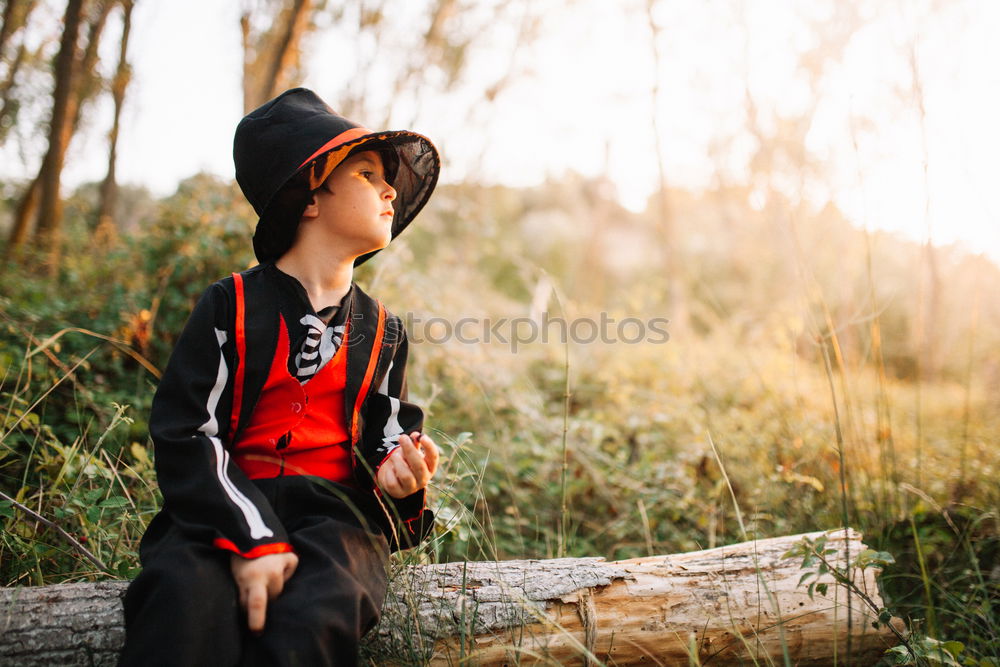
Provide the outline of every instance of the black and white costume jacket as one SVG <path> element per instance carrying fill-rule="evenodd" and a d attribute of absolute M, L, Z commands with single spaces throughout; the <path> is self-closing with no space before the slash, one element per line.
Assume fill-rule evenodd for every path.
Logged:
<path fill-rule="evenodd" d="M 287 322 L 298 322 L 303 316 L 298 300 L 288 298 L 272 264 L 264 264 L 216 282 L 201 296 L 176 344 L 154 398 L 149 424 L 155 451 L 155 466 L 164 501 L 163 512 L 189 536 L 210 543 L 235 545 L 235 550 L 248 557 L 280 551 L 289 539 L 264 495 L 231 459 L 232 444 L 248 422 L 268 374 L 278 340 L 279 312 Z M 392 550 L 416 546 L 431 530 L 434 515 L 424 506 L 424 489 L 398 501 L 378 492 L 373 480 L 379 466 L 398 445 L 399 434 L 423 430 L 423 411 L 406 400 L 407 337 L 401 320 L 354 284 L 343 304 L 340 320 L 348 323 L 347 373 L 344 394 L 345 423 L 352 438 L 352 467 L 355 486 L 374 499 L 379 510 L 369 517 L 386 535 Z"/>

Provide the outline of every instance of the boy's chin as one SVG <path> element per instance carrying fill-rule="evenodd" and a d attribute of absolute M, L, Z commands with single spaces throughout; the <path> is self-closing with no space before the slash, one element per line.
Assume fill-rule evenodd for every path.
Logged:
<path fill-rule="evenodd" d="M 387 235 L 384 239 L 377 240 L 373 240 L 373 243 L 366 249 L 358 253 L 358 257 L 359 256 L 372 252 L 381 250 L 387 247 L 391 240 L 391 236 Z"/>

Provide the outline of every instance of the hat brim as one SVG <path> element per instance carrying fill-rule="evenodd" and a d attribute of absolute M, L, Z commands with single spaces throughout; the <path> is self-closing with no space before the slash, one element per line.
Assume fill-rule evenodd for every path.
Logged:
<path fill-rule="evenodd" d="M 319 187 L 348 155 L 368 144 L 378 142 L 381 148 L 388 144 L 395 150 L 399 163 L 391 183 L 396 192 L 391 238 L 395 239 L 412 221 L 428 201 L 437 183 L 440 171 L 440 157 L 434 145 L 425 136 L 409 131 L 401 130 L 367 133 L 359 136 L 354 131 L 340 143 L 332 141 L 307 159 L 261 212 L 254 237 L 254 251 L 259 262 L 275 260 L 274 243 L 290 248 L 299 221 L 313 191 Z M 380 251 L 376 250 L 359 256 L 353 264 L 358 267 Z M 285 187 L 297 180 L 299 186 L 292 188 Z"/>

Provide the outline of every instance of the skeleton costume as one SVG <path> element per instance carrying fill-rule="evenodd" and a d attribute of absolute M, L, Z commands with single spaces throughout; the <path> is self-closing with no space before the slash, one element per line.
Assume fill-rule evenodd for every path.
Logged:
<path fill-rule="evenodd" d="M 356 665 L 359 640 L 378 620 L 387 584 L 385 567 L 388 552 L 417 545 L 432 530 L 433 516 L 425 506 L 423 489 L 401 500 L 382 495 L 373 483 L 379 467 L 399 445 L 399 435 L 423 430 L 423 410 L 406 399 L 407 338 L 401 320 L 354 283 L 341 302 L 315 313 L 303 286 L 272 263 L 291 246 L 298 220 L 311 194 L 353 150 L 378 150 L 383 156 L 387 179 L 397 191 L 392 233 L 396 237 L 423 206 L 438 180 L 438 153 L 426 138 L 409 132 L 371 132 L 335 114 L 311 90 L 290 90 L 247 115 L 238 127 L 234 151 L 240 185 L 260 216 L 253 247 L 261 264 L 212 284 L 196 305 L 176 345 L 155 395 L 150 420 L 157 475 L 165 504 L 144 535 L 140 550 L 143 571 L 130 587 L 125 599 L 127 637 L 120 664 L 221 665 Z M 269 602 L 265 630 L 258 636 L 249 632 L 229 564 L 232 553 L 249 559 L 282 552 L 296 552 L 300 562 L 280 595 Z"/>

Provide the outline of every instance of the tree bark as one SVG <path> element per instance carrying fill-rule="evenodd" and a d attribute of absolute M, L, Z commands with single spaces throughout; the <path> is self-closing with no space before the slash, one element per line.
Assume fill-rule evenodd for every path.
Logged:
<path fill-rule="evenodd" d="M 245 113 L 259 106 L 288 87 L 300 64 L 300 46 L 302 38 L 312 28 L 313 0 L 284 0 L 276 15 L 276 19 L 268 30 L 260 34 L 253 35 L 250 13 L 244 13 L 241 17 L 241 29 L 244 54 L 243 83 Z"/>
<path fill-rule="evenodd" d="M 104 80 L 98 70 L 98 65 L 100 58 L 99 50 L 101 37 L 111 11 L 122 0 L 97 0 L 96 9 L 88 25 L 88 31 L 87 42 L 77 71 L 76 82 L 70 102 L 70 115 L 72 122 L 70 129 L 70 137 L 74 136 L 80 125 L 85 104 L 102 90 Z"/>
<path fill-rule="evenodd" d="M 12 97 L 18 74 L 27 54 L 27 49 L 23 40 L 17 49 L 16 55 L 12 58 L 8 67 L 6 80 L 0 86 L 0 145 L 4 142 L 16 119 L 18 104 L 12 104 Z"/>
<path fill-rule="evenodd" d="M 49 130 L 48 148 L 39 173 L 39 200 L 38 217 L 35 233 L 42 247 L 50 250 L 58 246 L 59 238 L 58 222 L 61 216 L 60 180 L 66 149 L 69 143 L 74 112 L 71 104 L 75 85 L 78 55 L 78 37 L 83 11 L 83 0 L 68 0 L 64 21 L 64 27 L 59 51 L 55 65 L 55 86 L 53 94 L 53 104 Z"/>
<path fill-rule="evenodd" d="M 783 644 L 794 665 L 820 665 L 845 664 L 870 664 L 897 640 L 888 628 L 872 629 L 873 614 L 855 597 L 850 607 L 853 623 L 847 624 L 846 590 L 828 578 L 829 592 L 811 599 L 797 583 L 802 572 L 799 559 L 784 559 L 781 555 L 803 536 L 786 536 L 696 552 L 611 562 L 590 558 L 442 564 L 403 567 L 392 581 L 380 625 L 370 634 L 367 649 L 375 664 L 457 664 L 461 659 L 480 665 L 544 662 L 551 664 L 595 664 L 593 659 L 616 664 L 689 665 L 696 655 L 699 664 L 740 665 L 755 660 L 770 664 L 783 661 Z M 22 665 L 113 665 L 124 637 L 120 604 L 127 582 L 103 582 L 0 590 L 0 662 Z M 863 548 L 859 533 L 838 531 L 829 535 L 827 546 L 857 555 Z M 855 583 L 881 606 L 873 569 L 856 572 Z M 849 626 L 853 632 L 847 653 Z"/>
<path fill-rule="evenodd" d="M 897 640 L 889 628 L 872 629 L 875 613 L 865 608 L 855 594 L 851 602 L 852 624 L 847 622 L 846 590 L 828 578 L 829 594 L 811 597 L 799 586 L 801 560 L 781 557 L 802 535 L 749 542 L 692 553 L 608 562 L 595 558 L 434 565 L 407 569 L 395 581 L 374 644 L 387 656 L 408 656 L 421 646 L 432 664 L 452 664 L 470 655 L 475 664 L 494 665 L 541 661 L 551 664 L 588 664 L 587 656 L 618 665 L 645 664 L 667 665 L 712 664 L 782 663 L 785 647 L 794 665 L 832 665 L 834 654 L 842 664 L 870 664 Z M 856 531 L 831 533 L 827 546 L 856 555 L 864 548 Z M 881 607 L 873 569 L 854 572 L 854 582 Z"/>
<path fill-rule="evenodd" d="M 0 21 L 0 57 L 6 57 L 6 48 L 8 39 L 21 30 L 27 25 L 28 19 L 35 6 L 37 0 L 8 0 L 4 3 L 4 7 Z"/>
<path fill-rule="evenodd" d="M 99 90 L 100 77 L 96 68 L 99 57 L 98 46 L 108 15 L 118 0 L 100 0 L 95 15 L 88 25 L 88 39 L 83 55 L 79 56 L 79 36 L 86 0 L 70 0 L 67 6 L 61 43 L 54 70 L 55 85 L 49 131 L 49 145 L 37 176 L 23 196 L 11 230 L 8 252 L 15 255 L 26 239 L 36 207 L 38 212 L 34 236 L 39 247 L 49 252 L 49 269 L 53 272 L 57 270 L 59 261 L 62 202 L 59 191 L 62 171 L 66 152 L 80 122 L 83 104 Z"/>
<path fill-rule="evenodd" d="M 12 32 L 11 28 L 13 20 L 15 5 L 15 0 L 5 0 L 2 16 L 0 19 L 0 56 L 2 56 L 8 35 Z"/>
<path fill-rule="evenodd" d="M 15 257 L 27 238 L 31 221 L 34 217 L 37 209 L 40 186 L 40 173 L 29 183 L 18 204 L 8 239 L 8 245 L 6 251 L 7 257 Z"/>
<path fill-rule="evenodd" d="M 117 198 L 116 163 L 121 114 L 127 89 L 131 79 L 131 70 L 127 58 L 127 54 L 131 25 L 131 17 L 135 0 L 122 0 L 122 19 L 123 25 L 118 64 L 111 88 L 114 105 L 113 123 L 109 135 L 109 147 L 108 170 L 100 189 L 95 235 L 98 240 L 110 238 L 114 233 L 114 209 Z"/>
<path fill-rule="evenodd" d="M 277 95 L 289 86 L 292 72 L 298 68 L 300 61 L 300 44 L 303 36 L 307 30 L 311 11 L 311 0 L 294 0 L 293 5 L 288 11 L 288 15 L 276 49 L 270 55 L 272 59 L 263 82 L 264 86 L 260 104 Z"/>
<path fill-rule="evenodd" d="M 22 1 L 8 0 L 4 8 L 3 25 L 0 29 L 0 58 L 9 58 L 5 51 L 8 39 L 17 33 L 22 33 L 22 38 L 8 69 L 7 76 L 0 90 L 0 143 L 6 140 L 7 133 L 16 122 L 19 106 L 12 98 L 18 74 L 26 56 L 27 50 L 23 34 L 36 3 L 35 0 Z M 18 204 L 9 235 L 6 255 L 9 259 L 25 241 L 29 231 L 29 222 L 34 219 L 37 208 L 39 179 L 37 175 L 29 184 Z"/>
<path fill-rule="evenodd" d="M 7 0 L 4 6 L 0 27 L 0 57 L 7 65 L 5 80 L 0 85 L 0 145 L 4 142 L 11 126 L 17 118 L 18 104 L 12 103 L 12 94 L 16 86 L 18 75 L 27 56 L 28 51 L 24 36 L 26 27 L 37 0 Z M 21 36 L 20 43 L 13 47 L 14 53 L 9 53 L 8 43 L 17 34 Z"/>
<path fill-rule="evenodd" d="M 102 665 L 115 665 L 124 637 L 121 599 L 128 582 L 100 582 L 94 583 L 62 584 L 35 588 L 0 589 L 0 664 L 16 664 L 22 667 Z"/>

